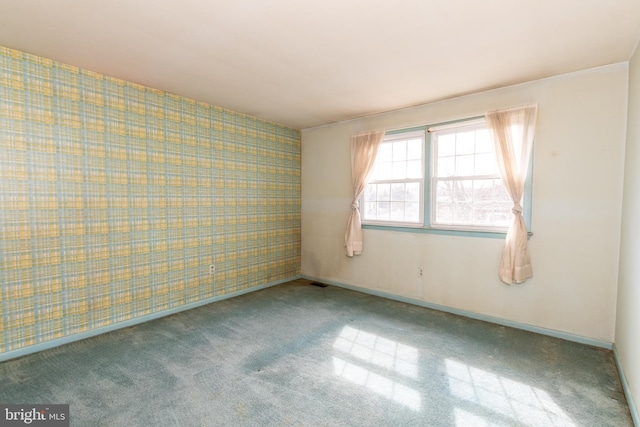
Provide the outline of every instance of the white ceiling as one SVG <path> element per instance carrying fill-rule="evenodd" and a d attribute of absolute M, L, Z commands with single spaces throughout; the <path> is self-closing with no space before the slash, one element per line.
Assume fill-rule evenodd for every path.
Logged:
<path fill-rule="evenodd" d="M 612 63 L 628 61 L 640 37 L 640 0 L 236 0 L 0 0 L 0 45 L 28 52 L 300 129 Z"/>

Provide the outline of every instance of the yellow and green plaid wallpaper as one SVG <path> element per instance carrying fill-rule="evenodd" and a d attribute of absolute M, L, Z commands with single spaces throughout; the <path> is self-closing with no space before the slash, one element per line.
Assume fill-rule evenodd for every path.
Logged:
<path fill-rule="evenodd" d="M 0 353 L 40 343 L 299 275 L 300 264 L 300 131 L 173 95 L 0 46 Z M 215 264 L 215 276 L 209 275 L 209 264 Z"/>

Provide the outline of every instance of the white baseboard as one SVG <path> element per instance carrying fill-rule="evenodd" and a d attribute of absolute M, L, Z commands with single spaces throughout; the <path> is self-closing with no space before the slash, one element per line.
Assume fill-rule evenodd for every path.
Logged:
<path fill-rule="evenodd" d="M 640 426 L 640 418 L 632 396 L 630 391 L 626 377 L 618 356 L 617 350 L 615 344 L 613 346 L 613 352 L 615 361 L 618 371 L 621 383 L 627 402 L 631 415 L 633 421 L 635 426 Z"/>
<path fill-rule="evenodd" d="M 472 312 L 466 310 L 458 309 L 425 301 L 381 291 L 366 288 L 354 285 L 347 284 L 326 279 L 318 278 L 303 274 L 302 277 L 309 280 L 320 282 L 356 291 L 386 298 L 432 309 L 474 319 L 532 332 L 592 346 L 612 350 L 612 343 L 593 339 L 560 331 L 535 326 L 518 322 Z"/>

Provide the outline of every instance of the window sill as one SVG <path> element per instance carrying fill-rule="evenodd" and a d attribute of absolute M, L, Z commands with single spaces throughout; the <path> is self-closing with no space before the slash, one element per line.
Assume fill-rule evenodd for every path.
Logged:
<path fill-rule="evenodd" d="M 384 231 L 403 232 L 423 234 L 428 234 L 447 235 L 469 237 L 478 237 L 485 238 L 504 239 L 506 236 L 506 232 L 486 231 L 459 230 L 449 229 L 435 228 L 419 227 L 417 228 L 411 227 L 393 226 L 366 224 L 362 224 L 362 228 L 366 229 Z M 532 232 L 528 232 L 528 239 L 530 239 L 533 234 Z"/>

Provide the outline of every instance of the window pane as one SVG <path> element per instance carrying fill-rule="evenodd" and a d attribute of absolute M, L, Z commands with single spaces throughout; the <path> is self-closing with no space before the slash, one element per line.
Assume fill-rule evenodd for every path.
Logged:
<path fill-rule="evenodd" d="M 402 179 L 406 178 L 407 175 L 406 170 L 406 166 L 407 166 L 406 162 L 393 162 L 392 167 L 392 179 Z"/>
<path fill-rule="evenodd" d="M 455 134 L 446 134 L 444 135 L 439 135 L 437 138 L 437 147 L 438 157 L 455 155 L 455 138 L 456 138 Z"/>
<path fill-rule="evenodd" d="M 405 200 L 408 201 L 415 202 L 419 202 L 420 200 L 420 183 L 416 182 L 411 182 L 413 183 L 407 183 L 405 187 Z"/>
<path fill-rule="evenodd" d="M 473 181 L 470 180 L 466 181 L 453 181 L 455 185 L 454 200 L 457 202 L 471 202 L 473 193 Z"/>
<path fill-rule="evenodd" d="M 407 142 L 407 160 L 420 160 L 422 157 L 422 139 L 412 139 Z"/>
<path fill-rule="evenodd" d="M 408 202 L 406 203 L 405 204 L 405 220 L 407 221 L 414 222 L 418 222 L 419 220 L 420 206 L 418 202 Z"/>
<path fill-rule="evenodd" d="M 474 155 L 463 155 L 456 157 L 456 176 L 474 176 Z"/>
<path fill-rule="evenodd" d="M 490 220 L 493 210 L 493 203 L 489 202 L 482 202 L 478 203 L 474 203 L 473 216 L 473 222 L 477 224 L 489 224 Z"/>
<path fill-rule="evenodd" d="M 389 219 L 389 202 L 378 202 L 377 205 L 377 218 L 380 219 Z"/>
<path fill-rule="evenodd" d="M 456 202 L 454 205 L 454 219 L 453 224 L 470 224 L 472 217 L 472 204 L 469 202 Z"/>
<path fill-rule="evenodd" d="M 390 197 L 390 184 L 386 184 L 382 183 L 383 184 L 377 184 L 377 200 L 380 201 L 389 201 Z"/>
<path fill-rule="evenodd" d="M 408 178 L 421 178 L 422 176 L 422 161 L 420 160 L 410 160 L 412 161 L 407 161 L 407 165 L 406 176 Z"/>
<path fill-rule="evenodd" d="M 484 154 L 476 154 L 475 159 L 475 175 L 497 175 L 498 173 L 496 159 L 494 153 L 486 153 Z"/>
<path fill-rule="evenodd" d="M 437 200 L 440 202 L 449 203 L 453 200 L 454 194 L 454 187 L 453 189 L 454 181 L 439 181 L 437 185 Z"/>
<path fill-rule="evenodd" d="M 469 154 L 474 153 L 475 149 L 474 145 L 475 141 L 475 131 L 469 131 L 465 132 L 461 132 L 456 135 L 456 155 L 465 154 Z"/>
<path fill-rule="evenodd" d="M 484 180 L 473 180 L 473 197 L 474 203 L 485 202 L 493 203 L 493 194 L 494 180 L 490 179 Z"/>
<path fill-rule="evenodd" d="M 436 212 L 436 222 L 443 224 L 453 224 L 453 203 L 446 203 L 438 202 Z"/>
<path fill-rule="evenodd" d="M 393 220 L 400 221 L 404 221 L 404 202 L 391 202 L 391 208 L 390 219 Z"/>
<path fill-rule="evenodd" d="M 405 198 L 405 184 L 403 183 L 394 183 L 396 184 L 391 184 L 391 200 L 393 201 L 397 201 L 404 202 Z"/>
<path fill-rule="evenodd" d="M 406 160 L 407 149 L 407 145 L 406 141 L 398 141 L 393 143 L 393 161 L 402 161 Z"/>
<path fill-rule="evenodd" d="M 437 176 L 442 177 L 455 176 L 455 157 L 450 157 L 442 157 L 438 159 L 437 168 Z"/>

